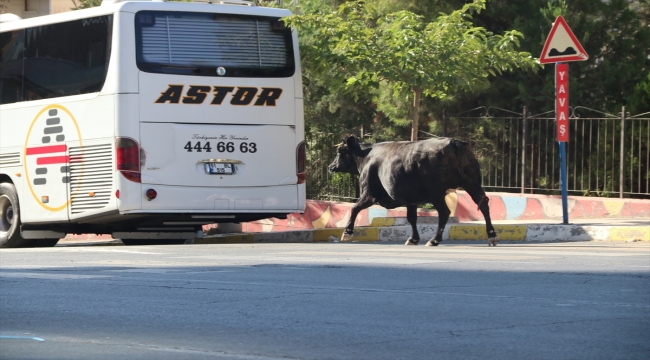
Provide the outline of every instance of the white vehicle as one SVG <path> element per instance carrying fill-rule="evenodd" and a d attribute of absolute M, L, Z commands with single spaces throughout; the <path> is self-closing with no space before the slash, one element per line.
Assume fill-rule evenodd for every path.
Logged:
<path fill-rule="evenodd" d="M 3 14 L 0 21 L 0 247 L 52 246 L 67 233 L 111 234 L 126 244 L 180 243 L 202 235 L 202 224 L 249 221 L 271 217 L 286 218 L 288 213 L 303 212 L 306 198 L 303 99 L 297 37 L 280 19 L 291 14 L 288 10 L 259 7 L 244 1 L 221 1 L 217 4 L 176 2 L 105 0 L 100 7 L 22 20 Z"/>

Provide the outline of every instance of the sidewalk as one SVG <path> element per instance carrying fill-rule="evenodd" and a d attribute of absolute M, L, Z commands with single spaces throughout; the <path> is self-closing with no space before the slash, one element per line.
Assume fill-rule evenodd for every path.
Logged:
<path fill-rule="evenodd" d="M 573 219 L 569 218 L 569 225 L 590 226 L 650 226 L 650 219 L 638 218 L 631 218 L 627 219 L 619 218 L 583 218 Z M 496 220 L 492 221 L 494 225 L 501 224 L 515 224 L 519 225 L 538 224 L 547 224 L 562 225 L 562 219 L 531 219 L 529 220 Z M 484 224 L 484 221 L 467 221 L 463 224 Z"/>
<path fill-rule="evenodd" d="M 569 224 L 562 224 L 560 220 L 541 219 L 533 220 L 495 220 L 493 223 L 502 242 L 611 241 L 628 242 L 645 241 L 650 242 L 650 219 L 630 219 L 599 218 L 595 219 L 571 219 Z M 286 243 L 338 242 L 344 228 L 324 228 L 287 231 L 228 234 L 212 235 L 188 241 L 188 243 L 199 244 L 266 243 Z M 353 242 L 387 242 L 404 243 L 411 233 L 411 228 L 403 218 L 374 218 L 370 226 L 356 227 Z M 470 221 L 459 223 L 448 223 L 443 234 L 443 241 L 452 242 L 457 241 L 488 242 L 484 221 Z M 103 237 L 76 239 L 68 238 L 60 240 L 58 246 L 122 245 L 121 241 Z M 422 245 L 434 236 L 437 229 L 437 222 L 423 221 L 418 226 Z"/>

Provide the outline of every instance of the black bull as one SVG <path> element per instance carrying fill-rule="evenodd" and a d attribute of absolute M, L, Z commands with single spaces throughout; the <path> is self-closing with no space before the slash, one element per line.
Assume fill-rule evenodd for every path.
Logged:
<path fill-rule="evenodd" d="M 498 238 L 490 219 L 488 199 L 481 185 L 481 177 L 479 163 L 465 142 L 449 138 L 435 138 L 414 142 L 403 141 L 372 144 L 359 143 L 355 136 L 350 136 L 337 148 L 337 156 L 329 167 L 329 172 L 341 172 L 359 175 L 360 197 L 352 209 L 349 221 L 343 233 L 341 241 L 347 241 L 352 238 L 356 217 L 360 211 L 374 204 L 378 204 L 389 209 L 405 205 L 407 209 L 407 219 L 412 228 L 412 235 L 406 240 L 406 245 L 417 245 L 420 240 L 416 225 L 418 204 L 431 203 L 439 213 L 439 224 L 435 237 L 428 242 L 426 246 L 437 246 L 442 240 L 442 235 L 450 213 L 444 199 L 448 189 L 463 188 L 477 205 L 485 218 L 489 245 L 497 246 Z"/>

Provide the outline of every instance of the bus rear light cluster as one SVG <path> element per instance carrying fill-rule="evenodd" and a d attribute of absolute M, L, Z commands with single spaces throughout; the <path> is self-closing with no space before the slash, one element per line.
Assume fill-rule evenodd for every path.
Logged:
<path fill-rule="evenodd" d="M 296 162 L 297 168 L 296 168 L 298 180 L 298 184 L 305 183 L 306 179 L 306 146 L 304 141 L 298 145 L 296 152 Z"/>
<path fill-rule="evenodd" d="M 138 143 L 133 139 L 125 137 L 118 137 L 116 140 L 115 152 L 116 150 L 116 169 L 127 179 L 131 181 L 141 183 L 140 162 L 140 149 Z"/>

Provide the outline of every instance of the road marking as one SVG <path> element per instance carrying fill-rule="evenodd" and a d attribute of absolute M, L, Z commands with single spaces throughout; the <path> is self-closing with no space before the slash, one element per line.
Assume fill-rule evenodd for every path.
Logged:
<path fill-rule="evenodd" d="M 118 273 L 141 273 L 164 274 L 193 274 L 212 273 L 233 272 L 237 272 L 233 270 L 217 270 L 195 271 L 188 271 L 181 269 L 155 268 L 133 268 L 131 269 L 122 269 L 106 270 L 106 271 Z"/>
<path fill-rule="evenodd" d="M 292 357 L 286 356 L 281 357 L 249 354 L 221 350 L 181 348 L 177 347 L 171 347 L 163 345 L 126 342 L 106 341 L 92 339 L 55 336 L 49 339 L 49 341 L 54 341 L 72 343 L 77 343 L 97 345 L 104 345 L 112 347 L 110 348 L 122 347 L 144 349 L 148 350 L 184 354 L 188 354 L 203 355 L 204 357 L 232 359 L 251 360 L 286 360 L 297 359 Z"/>
<path fill-rule="evenodd" d="M 621 265 L 624 267 L 631 267 L 646 268 L 650 268 L 650 265 Z"/>
<path fill-rule="evenodd" d="M 27 339 L 34 340 L 42 342 L 46 340 L 37 337 L 19 336 L 1 335 L 0 334 L 0 339 Z"/>
<path fill-rule="evenodd" d="M 74 247 L 75 248 L 69 247 L 71 248 L 62 248 L 62 251 L 71 252 L 101 252 L 122 253 L 139 254 L 154 255 L 165 255 L 171 252 L 151 252 L 135 250 L 126 250 L 114 249 L 98 248 L 94 247 L 90 248 Z"/>
<path fill-rule="evenodd" d="M 44 279 L 67 280 L 88 279 L 101 278 L 108 278 L 113 276 L 105 275 L 88 275 L 66 274 L 37 273 L 21 272 L 5 272 L 0 274 L 0 278 L 4 277 L 9 278 L 35 278 Z"/>

